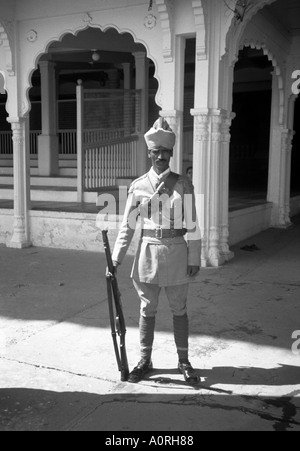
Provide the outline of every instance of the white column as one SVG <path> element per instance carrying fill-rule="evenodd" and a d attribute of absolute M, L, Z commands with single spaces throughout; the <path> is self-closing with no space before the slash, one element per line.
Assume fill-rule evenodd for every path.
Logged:
<path fill-rule="evenodd" d="M 205 267 L 210 266 L 217 267 L 233 257 L 228 245 L 229 232 L 228 225 L 229 159 L 229 129 L 231 121 L 230 114 L 223 110 L 213 109 L 195 109 L 191 111 L 194 118 L 194 182 L 196 197 L 198 215 L 202 237 L 202 265 Z"/>
<path fill-rule="evenodd" d="M 280 184 L 279 205 L 279 226 L 284 228 L 288 227 L 293 224 L 290 219 L 290 194 L 291 172 L 291 163 L 292 145 L 292 141 L 294 133 L 292 130 L 287 129 L 282 131 L 282 138 L 281 159 L 281 163 L 282 183 Z"/>
<path fill-rule="evenodd" d="M 13 151 L 14 173 L 14 217 L 13 232 L 11 240 L 7 245 L 9 247 L 19 249 L 25 248 L 31 246 L 30 237 L 29 221 L 30 199 L 30 162 L 29 139 L 29 122 L 28 118 L 8 118 L 8 122 L 11 122 L 13 137 Z"/>
<path fill-rule="evenodd" d="M 271 226 L 286 228 L 291 224 L 289 217 L 289 205 L 287 208 L 287 198 L 289 197 L 290 189 L 287 182 L 290 180 L 290 165 L 289 161 L 291 157 L 291 142 L 292 138 L 291 131 L 279 123 L 279 96 L 278 77 L 274 72 L 273 77 L 271 118 L 270 143 L 269 170 L 268 195 L 268 201 L 273 203 L 271 222 Z M 288 213 L 286 210 L 288 207 Z"/>
<path fill-rule="evenodd" d="M 124 78 L 124 89 L 126 90 L 130 90 L 131 88 L 131 64 L 129 63 L 122 63 Z"/>
<path fill-rule="evenodd" d="M 230 131 L 231 123 L 235 116 L 235 113 L 228 113 L 224 111 L 222 115 L 221 133 L 222 133 L 221 141 L 220 182 L 220 252 L 227 262 L 234 257 L 234 253 L 229 248 L 229 181 L 230 137 L 231 139 Z"/>
<path fill-rule="evenodd" d="M 124 101 L 124 131 L 126 136 L 130 135 L 131 133 L 132 121 L 132 110 L 133 106 L 130 92 L 131 86 L 131 64 L 129 63 L 124 63 L 122 64 L 124 76 L 124 88 L 125 92 Z"/>
<path fill-rule="evenodd" d="M 286 177 L 285 200 L 285 223 L 288 227 L 292 225 L 291 214 L 290 201 L 291 203 L 291 168 L 292 158 L 293 140 L 295 133 L 293 130 L 290 130 L 289 133 L 286 150 Z"/>
<path fill-rule="evenodd" d="M 149 107 L 148 102 L 149 80 L 149 66 L 148 61 L 146 57 L 146 53 L 142 52 L 137 52 L 132 54 L 135 58 L 136 76 L 136 84 L 135 89 L 141 91 L 141 105 L 140 124 L 138 150 L 138 156 L 137 167 L 138 175 L 141 175 L 146 172 L 147 164 L 147 151 L 146 144 L 144 139 L 144 135 L 148 128 L 148 109 Z"/>
<path fill-rule="evenodd" d="M 59 142 L 57 132 L 57 106 L 56 85 L 55 64 L 50 61 L 43 61 L 39 63 L 41 75 L 41 93 L 42 115 L 42 133 L 38 139 L 38 159 L 39 175 L 44 176 L 53 176 L 58 175 L 59 161 Z"/>
<path fill-rule="evenodd" d="M 77 202 L 81 204 L 84 200 L 85 176 L 85 155 L 83 146 L 84 144 L 84 94 L 83 89 L 82 80 L 78 80 L 78 84 L 76 88 L 77 114 Z"/>
<path fill-rule="evenodd" d="M 211 128 L 211 139 L 210 144 L 208 147 L 209 170 L 210 178 L 209 193 L 206 194 L 210 196 L 210 209 L 209 213 L 210 217 L 209 238 L 209 261 L 212 266 L 218 266 L 225 262 L 221 254 L 219 245 L 220 243 L 220 171 L 221 173 L 220 165 L 221 143 L 221 128 L 222 118 L 219 110 L 212 110 L 210 114 Z"/>
<path fill-rule="evenodd" d="M 195 86 L 195 105 L 191 112 L 194 117 L 194 131 L 193 180 L 195 188 L 198 215 L 202 236 L 202 265 L 205 267 L 209 266 L 218 267 L 233 257 L 229 249 L 229 227 L 228 223 L 229 211 L 229 153 L 230 135 L 229 131 L 232 118 L 231 112 L 226 110 L 224 96 L 222 92 L 223 80 L 222 76 L 221 59 L 222 43 L 220 37 L 222 26 L 223 15 L 219 0 L 210 0 L 207 4 L 207 53 L 197 54 L 196 63 Z M 196 48 L 201 47 L 201 43 L 197 43 Z"/>
<path fill-rule="evenodd" d="M 182 174 L 183 168 L 183 121 L 184 99 L 184 94 L 185 58 L 186 38 L 178 36 L 175 42 L 175 90 L 174 101 L 175 111 L 170 114 L 170 120 L 173 124 L 173 127 L 177 137 L 171 167 L 174 172 Z M 168 117 L 168 112 L 160 112 L 164 117 Z M 171 119 L 173 115 L 173 119 Z"/>
<path fill-rule="evenodd" d="M 207 169 L 209 166 L 207 149 L 209 140 L 209 115 L 207 109 L 194 109 L 190 111 L 194 118 L 194 143 L 193 166 L 193 182 L 195 189 L 197 214 L 202 238 L 202 248 L 201 259 L 203 268 L 209 266 L 209 212 L 210 208 L 209 201 L 209 196 L 207 196 L 209 182 L 210 178 Z"/>

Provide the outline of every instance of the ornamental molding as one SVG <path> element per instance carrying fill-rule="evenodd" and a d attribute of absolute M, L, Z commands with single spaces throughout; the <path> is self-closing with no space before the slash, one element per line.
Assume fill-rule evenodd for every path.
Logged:
<path fill-rule="evenodd" d="M 195 23 L 196 31 L 196 56 L 198 61 L 205 60 L 207 59 L 206 38 L 205 18 L 204 13 L 203 4 L 203 0 L 193 0 L 192 5 L 194 12 Z"/>
<path fill-rule="evenodd" d="M 29 43 L 33 43 L 37 41 L 38 37 L 38 35 L 37 31 L 36 31 L 32 29 L 33 30 L 28 31 L 27 36 L 27 40 Z"/>
<path fill-rule="evenodd" d="M 151 30 L 151 29 L 155 28 L 155 27 L 157 23 L 157 19 L 154 15 L 149 13 L 145 18 L 144 21 L 144 26 L 149 29 Z"/>
<path fill-rule="evenodd" d="M 85 24 L 90 25 L 93 21 L 94 19 L 91 13 L 90 12 L 86 12 L 82 18 L 82 20 Z"/>
<path fill-rule="evenodd" d="M 163 34 L 163 56 L 166 62 L 173 62 L 173 57 L 174 59 L 173 52 L 172 33 L 173 11 L 173 7 L 174 9 L 173 3 L 169 0 L 156 0 L 156 4 L 157 6 Z"/>

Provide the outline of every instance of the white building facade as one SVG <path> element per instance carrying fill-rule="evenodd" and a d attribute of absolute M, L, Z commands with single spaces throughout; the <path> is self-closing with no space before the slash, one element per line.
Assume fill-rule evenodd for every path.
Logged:
<path fill-rule="evenodd" d="M 155 99 L 161 115 L 167 119 L 178 136 L 173 162 L 173 170 L 182 173 L 184 169 L 184 142 L 185 52 L 187 39 L 195 38 L 194 104 L 189 113 L 193 119 L 192 162 L 198 212 L 203 239 L 202 260 L 203 266 L 219 266 L 233 257 L 229 246 L 269 227 L 289 227 L 292 216 L 300 211 L 300 197 L 291 198 L 290 189 L 292 143 L 295 129 L 294 111 L 297 95 L 291 89 L 295 72 L 300 69 L 300 29 L 296 20 L 300 12 L 297 0 L 251 0 L 244 2 L 233 0 L 158 0 L 149 3 L 145 0 L 94 0 L 76 1 L 12 0 L 8 2 L 0 0 L 0 72 L 2 76 L 2 91 L 7 93 L 6 109 L 12 130 L 14 203 L 12 211 L 0 209 L 0 242 L 19 249 L 33 245 L 55 245 L 54 241 L 38 241 L 37 235 L 49 235 L 53 218 L 43 222 L 44 226 L 35 224 L 42 219 L 31 212 L 31 195 L 29 142 L 30 138 L 29 119 L 32 106 L 29 96 L 34 71 L 39 67 L 41 72 L 42 110 L 42 132 L 38 138 L 39 152 L 39 175 L 45 177 L 57 176 L 58 164 L 58 143 L 56 110 L 55 75 L 51 59 L 45 58 L 53 44 L 62 42 L 65 37 L 75 37 L 86 30 L 99 30 L 102 35 L 111 30 L 118 33 L 120 42 L 132 36 L 133 48 L 127 50 L 135 56 L 135 89 L 141 91 L 140 122 L 137 139 L 136 177 L 147 170 L 147 156 L 141 138 L 148 125 L 147 59 L 153 61 L 158 86 Z M 231 126 L 236 116 L 232 108 L 233 98 L 234 68 L 241 50 L 245 47 L 262 51 L 272 64 L 272 99 L 267 201 L 262 205 L 234 212 L 229 212 L 229 177 Z M 123 63 L 124 88 L 129 79 L 126 75 L 129 66 Z M 103 50 L 100 38 L 94 49 Z M 283 11 L 285 20 L 279 20 Z"/>

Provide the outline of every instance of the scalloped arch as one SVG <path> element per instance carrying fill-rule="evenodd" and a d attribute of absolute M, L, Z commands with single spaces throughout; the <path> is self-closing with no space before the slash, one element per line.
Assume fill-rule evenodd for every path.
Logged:
<path fill-rule="evenodd" d="M 161 81 L 160 77 L 158 73 L 158 66 L 156 58 L 150 53 L 149 47 L 147 43 L 144 39 L 137 37 L 136 33 L 132 30 L 127 28 L 121 28 L 115 24 L 110 23 L 103 26 L 96 24 L 90 24 L 92 23 L 84 24 L 83 24 L 73 29 L 69 29 L 63 30 L 57 36 L 53 36 L 45 42 L 43 48 L 39 50 L 33 59 L 33 67 L 29 71 L 27 78 L 27 85 L 25 89 L 26 102 L 24 102 L 23 109 L 23 115 L 28 114 L 31 108 L 29 97 L 29 92 L 32 86 L 32 76 L 37 67 L 39 59 L 48 52 L 50 46 L 55 42 L 61 42 L 64 37 L 69 34 L 76 36 L 81 32 L 86 30 L 89 28 L 93 28 L 98 29 L 104 33 L 110 29 L 116 30 L 120 35 L 125 34 L 129 34 L 133 39 L 134 43 L 143 45 L 146 50 L 147 57 L 152 60 L 155 66 L 155 71 L 154 76 L 158 82 L 158 90 L 156 94 L 156 103 L 160 106 L 160 101 Z"/>
<path fill-rule="evenodd" d="M 239 50 L 241 50 L 245 47 L 250 47 L 253 49 L 262 50 L 265 56 L 267 56 L 269 61 L 271 61 L 278 81 L 279 99 L 279 123 L 283 125 L 284 117 L 285 98 L 284 93 L 284 84 L 282 75 L 281 70 L 276 58 L 268 48 L 265 43 L 262 43 L 258 41 L 251 41 L 246 39 L 240 43 Z"/>
<path fill-rule="evenodd" d="M 240 41 L 245 30 L 248 24 L 257 13 L 266 6 L 268 6 L 277 1 L 278 0 L 257 0 L 256 3 L 251 6 L 247 12 L 243 21 L 236 28 L 235 24 L 235 20 L 233 16 L 232 22 L 227 34 L 226 41 L 226 48 L 230 48 L 230 63 L 231 65 L 238 56 Z"/>

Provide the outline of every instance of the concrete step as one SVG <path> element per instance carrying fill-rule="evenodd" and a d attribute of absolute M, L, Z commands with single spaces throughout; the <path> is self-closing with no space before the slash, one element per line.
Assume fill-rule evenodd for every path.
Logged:
<path fill-rule="evenodd" d="M 11 167 L 0 167 L 0 175 L 12 175 L 13 173 L 13 168 Z"/>
<path fill-rule="evenodd" d="M 57 202 L 77 202 L 77 189 L 70 187 L 57 187 L 39 186 L 31 187 L 31 201 Z M 14 200 L 14 193 L 13 186 L 9 185 L 0 185 L 0 200 Z M 84 203 L 92 203 L 96 204 L 97 196 L 97 192 L 85 192 L 84 195 Z"/>
<path fill-rule="evenodd" d="M 77 177 L 77 168 L 75 167 L 67 167 L 63 168 L 59 168 L 59 176 L 62 177 Z M 0 176 L 3 175 L 13 175 L 13 167 L 9 166 L 5 167 L 0 167 Z M 31 167 L 30 172 L 32 177 L 33 176 L 37 176 L 39 175 L 38 168 L 36 167 Z"/>
<path fill-rule="evenodd" d="M 59 171 L 59 176 L 64 177 L 77 177 L 77 167 L 71 168 L 73 167 L 66 167 L 64 168 L 60 168 Z"/>
<path fill-rule="evenodd" d="M 59 162 L 59 168 L 76 168 L 77 170 L 77 159 L 73 159 L 75 158 L 71 159 L 60 159 Z"/>
<path fill-rule="evenodd" d="M 0 159 L 0 169 L 3 168 L 12 168 L 13 166 L 13 158 L 3 158 L 3 155 Z M 39 167 L 38 166 L 38 160 L 35 158 L 34 158 L 30 160 L 30 164 L 31 168 Z"/>
<path fill-rule="evenodd" d="M 68 187 L 77 188 L 77 177 L 49 177 L 31 176 L 30 179 L 31 186 L 38 186 L 61 187 Z M 0 175 L 0 185 L 13 185 L 13 175 Z"/>

